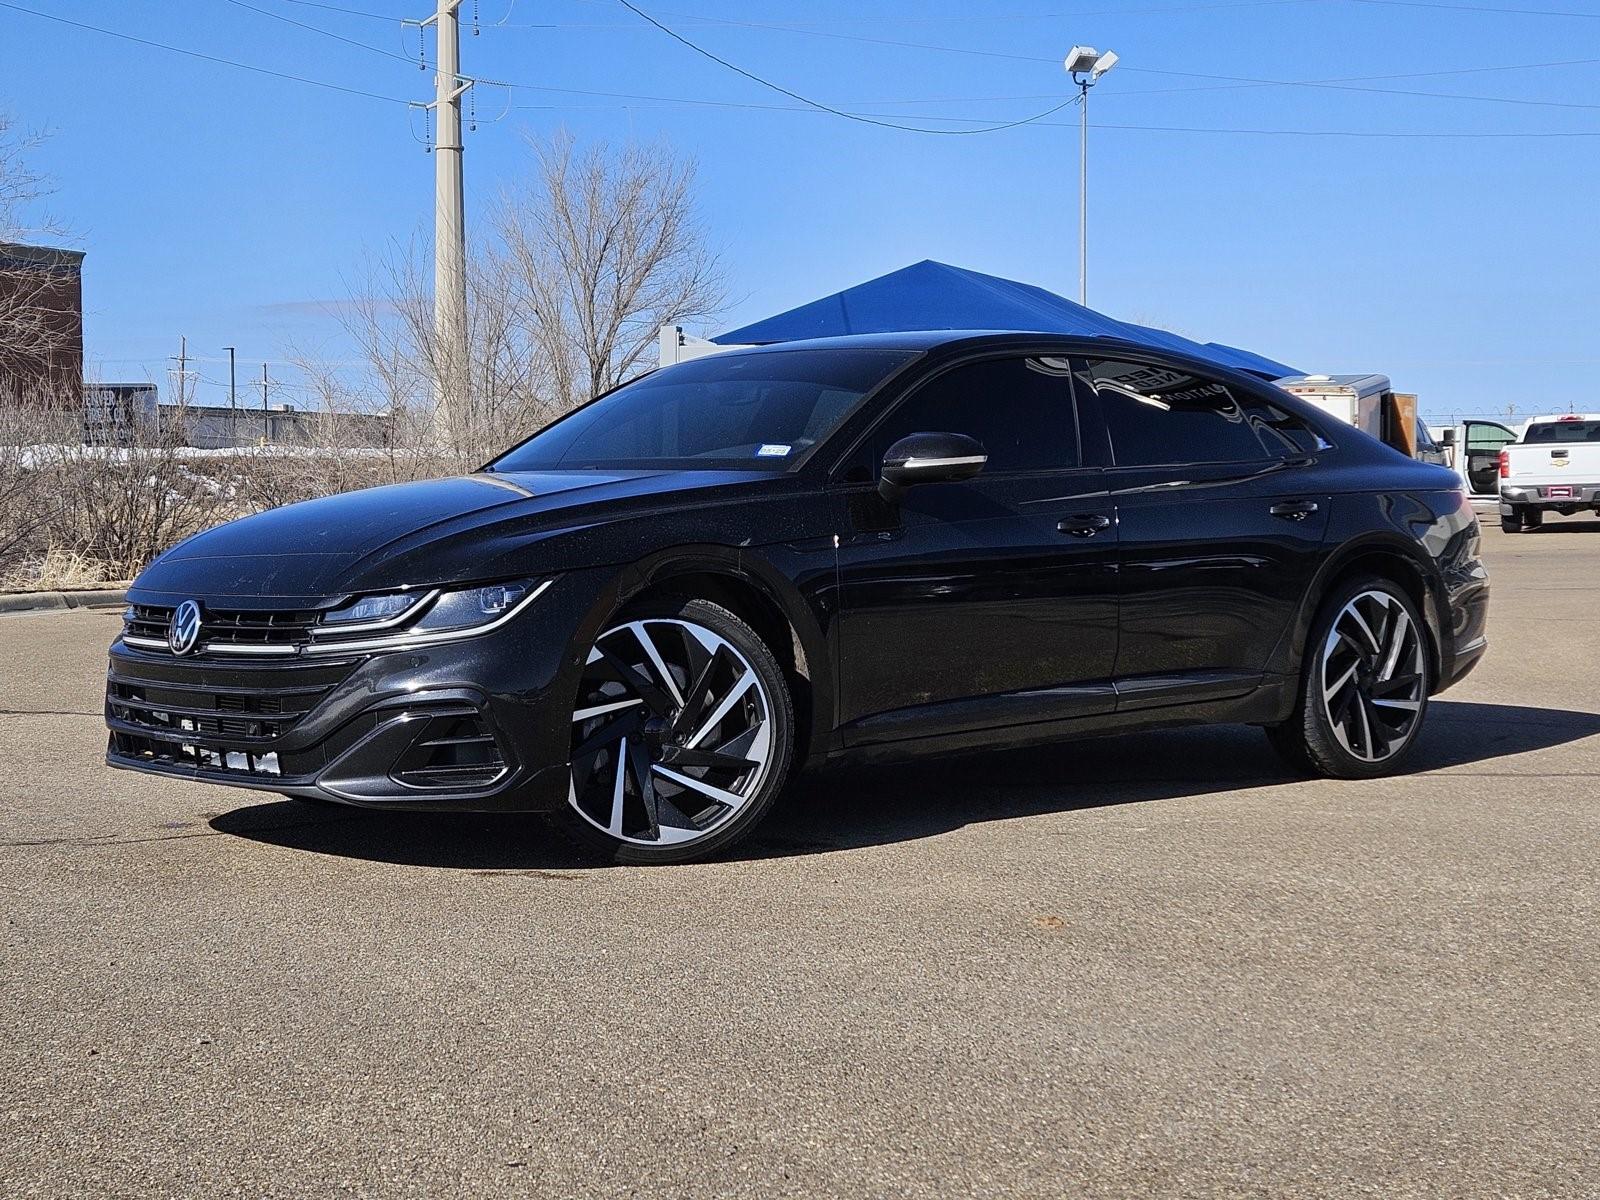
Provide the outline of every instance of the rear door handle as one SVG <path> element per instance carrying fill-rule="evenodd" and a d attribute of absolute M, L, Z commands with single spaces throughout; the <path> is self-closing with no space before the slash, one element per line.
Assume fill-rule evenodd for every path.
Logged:
<path fill-rule="evenodd" d="M 1319 506 L 1316 501 L 1306 500 L 1295 500 L 1276 503 L 1270 507 L 1269 512 L 1274 516 L 1296 521 L 1302 521 L 1319 510 Z"/>
<path fill-rule="evenodd" d="M 1110 517 L 1098 514 L 1078 514 L 1064 518 L 1058 522 L 1057 528 L 1060 533 L 1076 537 L 1085 538 L 1092 537 L 1097 533 L 1108 528 L 1111 524 Z"/>

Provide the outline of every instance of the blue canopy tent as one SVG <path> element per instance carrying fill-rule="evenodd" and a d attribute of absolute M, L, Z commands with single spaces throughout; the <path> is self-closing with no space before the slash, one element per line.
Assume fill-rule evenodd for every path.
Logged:
<path fill-rule="evenodd" d="M 1117 338 L 1184 353 L 1220 365 L 1273 379 L 1303 373 L 1251 352 L 1216 343 L 1203 344 L 1166 331 L 1120 321 L 1038 287 L 927 260 L 712 338 L 713 342 L 726 345 L 753 345 L 850 334 L 947 329 L 1027 331 Z"/>

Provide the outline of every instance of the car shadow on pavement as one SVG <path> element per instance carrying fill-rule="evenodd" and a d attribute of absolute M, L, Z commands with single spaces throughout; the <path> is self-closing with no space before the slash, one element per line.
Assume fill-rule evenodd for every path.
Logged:
<path fill-rule="evenodd" d="M 798 779 L 759 830 L 725 857 L 744 860 L 792 856 L 896 843 L 934 836 L 976 823 L 1186 798 L 1298 781 L 1254 728 L 1226 725 L 1088 738 L 1024 751 L 994 752 L 883 766 L 829 769 Z M 293 849 L 366 860 L 484 872 L 582 869 L 594 863 L 538 819 L 521 814 L 446 814 L 374 811 L 276 801 L 249 805 L 212 817 L 209 825 L 218 832 Z M 1567 744 L 1600 733 L 1600 715 L 1576 711 L 1435 700 L 1421 740 L 1405 774 L 1449 770 Z"/>

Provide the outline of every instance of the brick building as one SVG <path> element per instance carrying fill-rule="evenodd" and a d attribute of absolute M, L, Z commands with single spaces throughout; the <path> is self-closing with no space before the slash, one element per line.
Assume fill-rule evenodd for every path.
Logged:
<path fill-rule="evenodd" d="M 84 252 L 0 241 L 0 399 L 52 395 L 64 398 L 77 395 L 83 379 L 83 313 L 81 271 Z"/>

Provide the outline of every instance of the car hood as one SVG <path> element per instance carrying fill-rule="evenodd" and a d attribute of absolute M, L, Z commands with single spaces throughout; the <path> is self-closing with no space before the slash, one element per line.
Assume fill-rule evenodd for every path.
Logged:
<path fill-rule="evenodd" d="M 314 607 L 355 592 L 495 578 L 572 566 L 534 548 L 557 535 L 626 513 L 703 505 L 722 496 L 733 500 L 788 478 L 768 472 L 588 471 L 479 474 L 380 487 L 301 502 L 233 521 L 189 538 L 159 557 L 133 583 L 134 600 L 157 604 L 191 595 L 235 598 L 241 607 L 296 605 Z"/>

